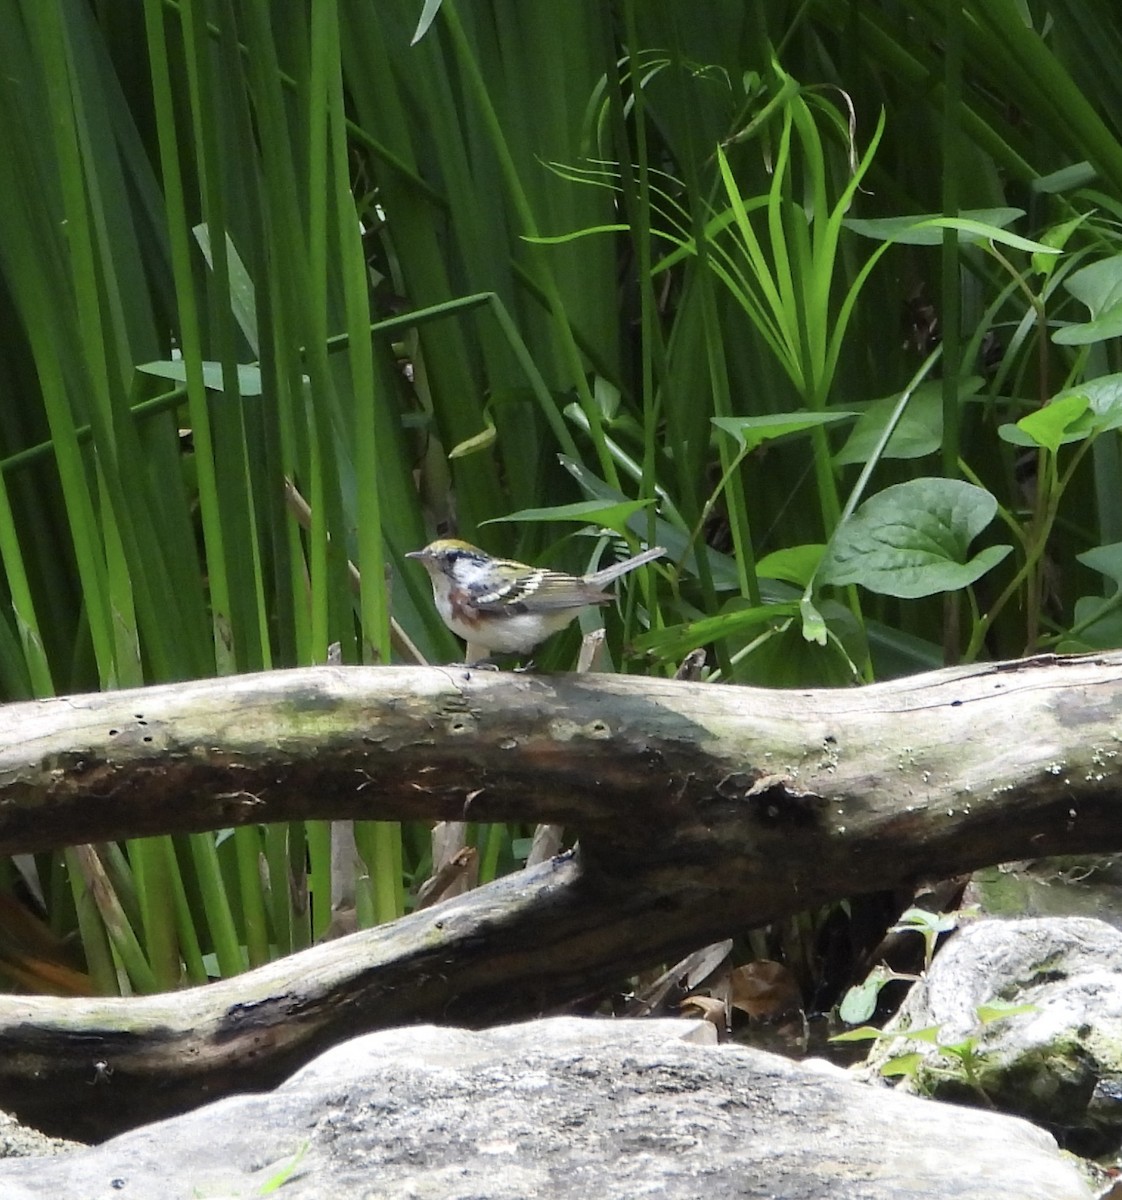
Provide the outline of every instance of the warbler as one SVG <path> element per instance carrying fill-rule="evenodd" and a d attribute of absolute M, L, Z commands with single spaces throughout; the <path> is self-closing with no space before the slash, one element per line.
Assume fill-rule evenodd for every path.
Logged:
<path fill-rule="evenodd" d="M 443 622 L 459 637 L 492 653 L 523 654 L 566 626 L 585 608 L 610 603 L 614 597 L 603 589 L 615 579 L 666 554 L 663 547 L 655 547 L 589 575 L 577 576 L 495 557 L 461 540 L 441 539 L 404 556 L 422 562 L 431 577 L 434 602 Z"/>

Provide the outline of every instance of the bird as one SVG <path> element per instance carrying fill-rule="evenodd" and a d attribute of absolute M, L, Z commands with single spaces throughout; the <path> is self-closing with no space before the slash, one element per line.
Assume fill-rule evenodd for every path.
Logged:
<path fill-rule="evenodd" d="M 435 606 L 447 627 L 470 645 L 497 654 L 526 654 L 550 636 L 564 628 L 585 608 L 610 603 L 614 597 L 603 589 L 615 579 L 666 554 L 664 547 L 654 547 L 589 575 L 578 576 L 495 557 L 469 543 L 455 539 L 440 539 L 404 556 L 421 562 L 431 578 Z"/>

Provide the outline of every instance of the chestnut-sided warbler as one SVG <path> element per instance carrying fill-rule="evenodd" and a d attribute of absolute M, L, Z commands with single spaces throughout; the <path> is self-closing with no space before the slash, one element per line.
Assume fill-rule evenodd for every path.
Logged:
<path fill-rule="evenodd" d="M 658 546 L 586 576 L 576 576 L 490 556 L 485 551 L 460 540 L 442 539 L 404 555 L 422 562 L 431 577 L 435 605 L 445 624 L 459 637 L 492 653 L 523 654 L 565 627 L 586 607 L 610 603 L 613 597 L 602 589 L 614 579 L 665 554 L 665 550 Z"/>

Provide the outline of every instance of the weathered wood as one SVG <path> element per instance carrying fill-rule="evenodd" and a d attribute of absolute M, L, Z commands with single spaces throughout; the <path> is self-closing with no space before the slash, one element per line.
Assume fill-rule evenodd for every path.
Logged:
<path fill-rule="evenodd" d="M 1122 849 L 1122 653 L 957 669 L 849 691 L 769 691 L 616 676 L 529 676 L 445 668 L 320 668 L 7 706 L 0 749 L 0 849 L 10 852 L 120 837 L 304 818 L 520 820 L 558 822 L 581 833 L 581 851 L 380 928 L 329 943 L 234 979 L 170 996 L 115 1000 L 0 998 L 0 1104 L 47 1128 L 71 1127 L 78 1112 L 97 1135 L 233 1091 L 266 1086 L 327 1045 L 361 1031 L 422 1019 L 480 1024 L 543 1010 L 674 953 L 840 897 L 1022 857 Z"/>

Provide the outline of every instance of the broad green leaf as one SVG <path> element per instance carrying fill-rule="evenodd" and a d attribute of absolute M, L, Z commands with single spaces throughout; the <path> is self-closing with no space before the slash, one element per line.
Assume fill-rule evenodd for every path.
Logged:
<path fill-rule="evenodd" d="M 804 635 L 804 619 L 790 619 L 766 631 L 736 662 L 732 677 L 736 683 L 773 687 L 847 687 L 859 681 L 853 664 L 867 655 L 867 647 L 853 614 L 836 600 L 821 601 L 811 621 L 811 639 Z M 803 603 L 799 602 L 799 618 L 805 618 Z"/>
<path fill-rule="evenodd" d="M 147 374 L 169 379 L 186 385 L 186 368 L 182 361 L 174 360 L 151 362 L 139 365 L 136 369 Z M 239 364 L 237 370 L 239 392 L 243 396 L 253 396 L 262 394 L 263 387 L 261 370 L 257 365 Z M 201 364 L 205 387 L 219 392 L 224 390 L 224 382 L 221 362 L 205 361 Z"/>
<path fill-rule="evenodd" d="M 1109 579 L 1118 587 L 1122 587 L 1122 542 L 1095 547 L 1076 556 L 1077 561 Z"/>
<path fill-rule="evenodd" d="M 1122 374 L 1110 374 L 1095 378 L 1060 393 L 1054 398 L 1053 403 L 1072 394 L 1080 394 L 1087 398 L 1093 416 L 1093 426 L 1096 433 L 1122 428 Z"/>
<path fill-rule="evenodd" d="M 782 580 L 804 589 L 813 577 L 826 546 L 820 543 L 814 543 L 789 547 L 769 553 L 757 562 L 757 575 L 763 578 Z"/>
<path fill-rule="evenodd" d="M 959 480 L 923 478 L 887 488 L 863 503 L 836 533 L 819 574 L 820 581 L 837 585 L 859 584 L 875 592 L 907 599 L 967 587 L 1000 562 L 1012 549 L 1006 545 L 987 547 L 972 559 L 968 558 L 970 542 L 991 522 L 997 510 L 997 501 L 990 492 Z"/>
<path fill-rule="evenodd" d="M 858 413 L 849 411 L 778 413 L 755 417 L 711 417 L 713 424 L 735 438 L 742 447 L 749 451 L 766 441 L 805 431 L 812 428 L 856 417 Z"/>
<path fill-rule="evenodd" d="M 912 1076 L 923 1060 L 922 1054 L 913 1052 L 894 1056 L 885 1062 L 880 1069 L 880 1073 L 887 1078 L 902 1076 Z"/>
<path fill-rule="evenodd" d="M 802 620 L 802 635 L 805 641 L 822 646 L 826 646 L 828 639 L 828 632 L 826 623 L 821 613 L 811 600 L 804 596 L 800 601 L 800 612 Z"/>
<path fill-rule="evenodd" d="M 845 995 L 839 1008 L 838 1015 L 846 1024 L 857 1025 L 868 1020 L 875 1011 L 879 994 L 885 984 L 894 978 L 893 972 L 881 965 L 874 968 L 864 981 L 850 988 Z M 843 1035 L 830 1040 L 859 1040 L 851 1036 L 847 1038 Z M 874 1036 L 878 1036 L 880 1031 L 874 1031 Z"/>
<path fill-rule="evenodd" d="M 943 442 L 942 384 L 937 380 L 921 384 L 914 392 L 887 444 L 883 458 L 913 459 L 936 452 Z M 838 466 L 865 462 L 873 452 L 901 396 L 897 394 L 872 401 L 858 419 L 846 443 L 834 458 Z M 980 377 L 975 376 L 963 381 L 959 391 L 960 402 L 976 394 L 985 382 Z"/>
<path fill-rule="evenodd" d="M 1062 653 L 1076 653 L 1122 646 L 1122 542 L 1097 547 L 1076 556 L 1079 562 L 1110 580 L 1115 585 L 1111 596 L 1094 595 L 1080 597 L 1074 604 L 1072 632 L 1060 640 L 1057 647 Z"/>
<path fill-rule="evenodd" d="M 1060 438 L 1059 445 L 1083 440 L 1091 435 L 1122 428 L 1122 374 L 1112 374 L 1095 378 L 1058 393 L 1046 407 L 1016 423 L 1002 426 L 998 430 L 1000 436 L 1007 442 L 1028 447 L 1046 445 L 1032 433 L 1054 435 L 1053 427 L 1078 410 L 1081 401 L 1085 411 L 1072 419 Z M 1034 422 L 1039 419 L 1042 423 L 1038 430 Z"/>
<path fill-rule="evenodd" d="M 1075 603 L 1073 611 L 1073 633 L 1065 636 L 1057 643 L 1057 650 L 1061 653 L 1080 653 L 1122 647 L 1122 598 L 1117 591 L 1110 599 L 1104 599 L 1101 595 L 1080 597 Z"/>
<path fill-rule="evenodd" d="M 1091 420 L 1085 419 L 1090 403 L 1086 394 L 1081 392 L 1066 395 L 1023 417 L 1013 425 L 1005 425 L 999 428 L 999 435 L 1005 440 L 1014 444 L 1041 447 L 1054 454 L 1062 444 L 1084 439 L 1094 432 Z"/>
<path fill-rule="evenodd" d="M 1090 321 L 1061 327 L 1052 334 L 1053 341 L 1062 345 L 1087 345 L 1122 335 L 1122 255 L 1116 255 L 1090 264 L 1074 272 L 1063 281 L 1063 285 L 1072 296 L 1086 306 L 1092 316 Z"/>
<path fill-rule="evenodd" d="M 866 622 L 867 636 L 877 679 L 897 678 L 939 668 L 944 665 L 942 647 L 935 642 L 892 627 L 881 621 L 873 619 Z"/>

